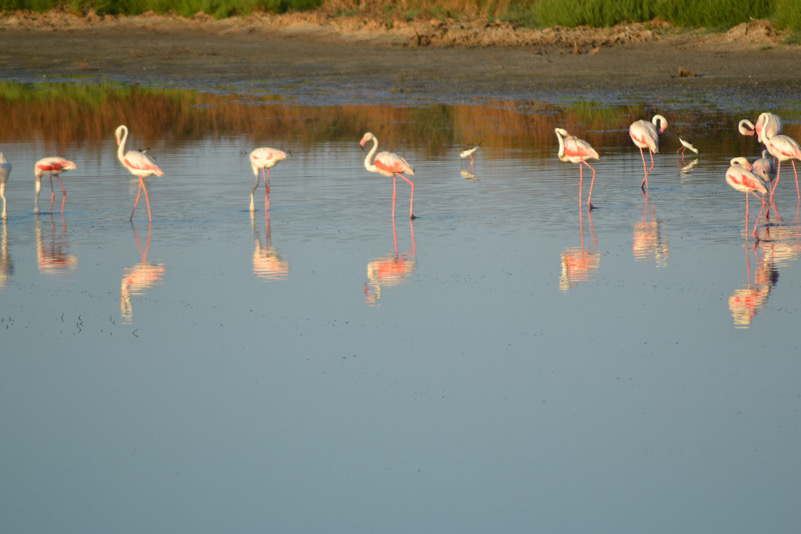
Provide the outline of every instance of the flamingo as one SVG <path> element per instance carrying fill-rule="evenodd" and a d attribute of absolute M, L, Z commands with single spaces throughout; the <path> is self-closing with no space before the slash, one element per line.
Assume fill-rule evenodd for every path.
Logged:
<path fill-rule="evenodd" d="M 749 206 L 748 207 L 749 192 L 756 196 L 756 192 L 762 193 L 762 207 L 755 223 L 752 234 L 757 239 L 756 229 L 762 210 L 765 204 L 764 195 L 768 192 L 765 182 L 759 177 L 752 173 L 752 165 L 743 157 L 739 157 L 731 159 L 729 168 L 726 173 L 726 180 L 729 185 L 736 190 L 746 194 L 746 227 L 747 229 Z"/>
<path fill-rule="evenodd" d="M 752 172 L 759 177 L 761 177 L 766 184 L 769 184 L 775 181 L 777 169 L 773 159 L 767 150 L 763 150 L 761 159 L 755 160 L 752 164 Z M 771 188 L 770 194 L 773 195 L 773 189 Z"/>
<path fill-rule="evenodd" d="M 635 145 L 640 149 L 644 171 L 644 178 L 641 184 L 641 188 L 644 192 L 647 186 L 647 181 L 648 175 L 654 166 L 653 154 L 659 152 L 659 135 L 665 132 L 668 126 L 667 120 L 661 115 L 657 114 L 652 118 L 651 122 L 643 120 L 639 120 L 632 123 L 629 129 L 630 136 Z M 651 161 L 651 167 L 647 170 L 644 155 L 643 148 L 648 148 Z"/>
<path fill-rule="evenodd" d="M 409 214 L 411 219 L 416 218 L 413 214 L 413 197 L 415 184 L 401 173 L 406 173 L 412 175 L 416 175 L 413 167 L 402 157 L 394 153 L 383 151 L 375 155 L 374 163 L 370 162 L 378 147 L 378 139 L 372 132 L 366 132 L 360 142 L 362 149 L 369 141 L 373 141 L 373 146 L 367 155 L 364 161 L 364 165 L 367 171 L 377 173 L 389 177 L 393 177 L 393 203 L 392 214 L 393 220 L 395 215 L 396 185 L 396 177 L 399 176 L 409 183 L 411 187 L 410 210 Z"/>
<path fill-rule="evenodd" d="M 55 175 L 61 187 L 63 194 L 61 211 L 63 212 L 66 195 L 66 191 L 60 179 L 60 173 L 77 169 L 76 163 L 61 157 L 55 156 L 40 159 L 35 164 L 35 206 L 34 213 L 39 213 L 39 209 L 38 204 L 42 177 L 45 175 L 49 176 L 51 188 L 51 210 L 52 212 L 55 194 L 52 179 Z"/>
<path fill-rule="evenodd" d="M 743 135 L 756 135 L 759 143 L 766 143 L 766 139 L 780 134 L 782 130 L 782 123 L 780 117 L 774 114 L 765 112 L 760 114 L 755 125 L 750 120 L 741 120 L 738 125 L 739 132 Z"/>
<path fill-rule="evenodd" d="M 765 145 L 769 153 L 778 160 L 776 179 L 772 189 L 772 193 L 777 186 L 780 178 L 781 162 L 789 160 L 793 166 L 797 191 L 797 197 L 801 202 L 801 193 L 799 189 L 797 172 L 794 161 L 797 159 L 801 162 L 801 147 L 797 141 L 785 135 L 774 135 L 766 134 Z"/>
<path fill-rule="evenodd" d="M 125 145 L 128 135 L 128 129 L 126 125 L 121 125 L 116 128 L 115 134 L 118 147 L 117 156 L 122 165 L 130 172 L 139 177 L 139 187 L 136 200 L 129 220 L 133 218 L 142 190 L 144 190 L 148 211 L 149 220 L 152 222 L 151 212 L 149 204 L 149 198 L 146 187 L 144 183 L 144 178 L 152 175 L 163 176 L 164 173 L 151 157 L 141 151 L 133 150 L 125 152 Z"/>
<path fill-rule="evenodd" d="M 581 205 L 583 174 L 582 164 L 588 166 L 592 171 L 592 177 L 590 191 L 587 202 L 589 209 L 595 208 L 591 203 L 591 198 L 592 190 L 596 173 L 595 169 L 587 163 L 586 159 L 599 159 L 599 155 L 590 144 L 569 134 L 565 129 L 559 128 L 555 128 L 555 132 L 559 143 L 558 158 L 564 162 L 578 163 L 580 170 L 580 190 L 579 205 Z"/>
<path fill-rule="evenodd" d="M 0 153 L 0 196 L 3 202 L 2 219 L 7 219 L 5 190 L 8 179 L 12 169 L 12 165 L 8 162 L 3 153 Z"/>
<path fill-rule="evenodd" d="M 253 150 L 250 154 L 250 160 L 253 172 L 256 178 L 251 194 L 250 212 L 255 211 L 254 204 L 254 194 L 259 184 L 260 179 L 259 172 L 260 168 L 264 177 L 265 189 L 265 211 L 269 210 L 270 169 L 276 165 L 281 161 L 287 158 L 287 153 L 280 150 L 267 147 L 263 147 Z M 265 176 L 265 168 L 267 171 Z"/>

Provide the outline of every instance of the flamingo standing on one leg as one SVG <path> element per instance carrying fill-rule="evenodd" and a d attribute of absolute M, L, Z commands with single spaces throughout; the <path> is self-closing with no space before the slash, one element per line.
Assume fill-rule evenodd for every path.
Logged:
<path fill-rule="evenodd" d="M 126 169 L 133 174 L 139 177 L 139 187 L 136 200 L 129 220 L 133 218 L 142 190 L 144 190 L 148 211 L 149 220 L 152 221 L 148 192 L 144 183 L 144 178 L 152 175 L 163 176 L 164 173 L 151 157 L 144 153 L 136 150 L 131 150 L 125 153 L 125 145 L 128 135 L 128 128 L 124 125 L 119 125 L 115 132 L 116 140 L 118 147 L 117 156 L 119 160 Z"/>
<path fill-rule="evenodd" d="M 755 125 L 750 120 L 741 120 L 738 125 L 739 132 L 743 135 L 747 135 L 756 136 L 759 143 L 765 144 L 768 138 L 781 134 L 782 128 L 782 122 L 779 116 L 774 114 L 765 112 L 760 114 Z"/>
<path fill-rule="evenodd" d="M 644 178 L 641 184 L 641 188 L 644 192 L 647 186 L 647 181 L 648 175 L 654 166 L 653 154 L 659 152 L 659 135 L 665 132 L 668 126 L 667 120 L 661 115 L 657 114 L 652 118 L 651 122 L 643 120 L 639 120 L 632 123 L 629 129 L 630 136 L 635 145 L 640 149 L 644 171 Z M 651 167 L 646 169 L 643 149 L 648 147 L 651 160 Z"/>
<path fill-rule="evenodd" d="M 64 158 L 55 156 L 43 158 L 39 160 L 35 163 L 35 206 L 34 213 L 39 213 L 39 197 L 42 177 L 45 175 L 49 176 L 51 188 L 51 212 L 53 207 L 55 194 L 52 179 L 55 175 L 60 185 L 63 193 L 61 210 L 63 214 L 66 197 L 66 191 L 60 179 L 60 173 L 77 169 L 77 164 Z"/>
<path fill-rule="evenodd" d="M 777 186 L 780 178 L 781 162 L 789 160 L 793 166 L 797 191 L 797 196 L 800 203 L 801 201 L 801 192 L 799 188 L 797 172 L 794 161 L 796 159 L 801 161 L 801 147 L 797 141 L 785 135 L 769 135 L 765 141 L 765 145 L 769 153 L 778 160 L 776 179 L 771 191 L 771 195 Z"/>
<path fill-rule="evenodd" d="M 399 176 L 409 183 L 411 187 L 410 210 L 409 214 L 410 218 L 414 219 L 413 208 L 414 182 L 405 177 L 402 173 L 406 173 L 412 175 L 416 175 L 413 167 L 402 157 L 394 153 L 383 151 L 375 155 L 374 162 L 370 162 L 378 147 L 378 140 L 376 136 L 370 132 L 366 132 L 360 142 L 362 149 L 369 141 L 373 141 L 373 146 L 367 155 L 364 161 L 365 168 L 370 172 L 378 173 L 384 176 L 393 177 L 393 203 L 392 214 L 393 220 L 395 215 L 396 185 L 396 177 Z"/>
<path fill-rule="evenodd" d="M 589 209 L 593 209 L 594 207 L 591 202 L 591 198 L 592 190 L 596 173 L 595 169 L 587 163 L 586 159 L 599 159 L 599 155 L 590 144 L 569 134 L 565 129 L 559 128 L 555 128 L 555 132 L 559 143 L 558 157 L 561 161 L 575 163 L 579 163 L 580 173 L 580 188 L 579 205 L 581 205 L 583 174 L 582 164 L 588 166 L 592 171 L 592 177 L 590 190 L 587 202 Z"/>
<path fill-rule="evenodd" d="M 7 219 L 5 190 L 8 179 L 13 166 L 8 162 L 3 153 L 0 153 L 0 196 L 3 202 L 2 219 Z"/>
<path fill-rule="evenodd" d="M 746 194 L 746 231 L 748 226 L 748 220 L 749 204 L 748 206 L 749 193 L 756 195 L 757 191 L 762 194 L 762 206 L 756 220 L 752 234 L 757 239 L 756 230 L 762 210 L 765 206 L 764 196 L 768 191 L 765 183 L 762 179 L 751 172 L 752 167 L 745 157 L 733 158 L 730 162 L 731 165 L 726 173 L 726 180 L 728 184 L 736 190 Z"/>
<path fill-rule="evenodd" d="M 287 153 L 273 148 L 265 147 L 261 147 L 252 151 L 249 156 L 253 172 L 256 178 L 251 194 L 250 212 L 255 211 L 254 204 L 254 194 L 259 184 L 260 179 L 259 170 L 261 170 L 265 185 L 265 211 L 269 211 L 270 169 L 276 165 L 281 161 L 287 158 Z"/>

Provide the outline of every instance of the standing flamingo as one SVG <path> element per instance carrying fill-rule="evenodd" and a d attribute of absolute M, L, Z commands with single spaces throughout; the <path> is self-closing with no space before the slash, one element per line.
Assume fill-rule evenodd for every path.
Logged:
<path fill-rule="evenodd" d="M 756 135 L 759 143 L 766 143 L 766 139 L 780 134 L 782 130 L 782 123 L 780 117 L 771 113 L 760 113 L 755 126 L 750 120 L 741 120 L 738 125 L 739 132 L 743 135 Z"/>
<path fill-rule="evenodd" d="M 392 214 L 393 220 L 395 215 L 396 185 L 396 177 L 399 176 L 409 183 L 411 187 L 410 210 L 410 218 L 414 220 L 413 209 L 414 182 L 405 177 L 402 173 L 406 173 L 412 175 L 416 175 L 413 167 L 402 157 L 394 153 L 383 151 L 375 155 L 374 163 L 370 162 L 378 147 L 378 140 L 376 136 L 370 132 L 366 132 L 360 142 L 362 149 L 369 141 L 373 141 L 373 146 L 367 155 L 364 161 L 365 168 L 370 172 L 378 173 L 384 176 L 393 177 L 393 203 Z"/>
<path fill-rule="evenodd" d="M 60 185 L 63 193 L 61 210 L 63 214 L 64 205 L 66 198 L 66 191 L 60 179 L 60 173 L 68 171 L 78 169 L 75 163 L 58 156 L 42 158 L 35 163 L 35 206 L 34 213 L 39 213 L 39 197 L 41 186 L 41 182 L 43 175 L 49 176 L 51 188 L 51 212 L 53 207 L 55 194 L 52 179 L 55 175 Z"/>
<path fill-rule="evenodd" d="M 259 184 L 260 179 L 259 172 L 260 169 L 263 177 L 264 175 L 265 190 L 265 211 L 269 211 L 270 169 L 283 160 L 287 158 L 287 154 L 283 151 L 267 147 L 263 147 L 253 150 L 250 154 L 250 160 L 253 172 L 256 178 L 251 194 L 250 212 L 255 211 L 254 204 L 254 194 Z"/>
<path fill-rule="evenodd" d="M 778 160 L 776 179 L 772 189 L 772 194 L 777 186 L 780 178 L 781 162 L 789 160 L 793 166 L 797 191 L 797 197 L 801 202 L 801 194 L 799 188 L 797 172 L 794 161 L 797 159 L 801 161 L 801 147 L 797 141 L 785 135 L 768 135 L 765 145 L 769 153 Z"/>
<path fill-rule="evenodd" d="M 580 186 L 579 205 L 581 205 L 582 197 L 583 170 L 581 164 L 586 165 L 593 171 L 590 190 L 587 202 L 589 209 L 593 209 L 594 207 L 591 202 L 591 198 L 592 190 L 596 173 L 595 169 L 587 163 L 586 159 L 599 159 L 599 155 L 590 144 L 569 134 L 565 129 L 559 128 L 555 128 L 555 132 L 559 143 L 558 158 L 564 162 L 578 163 L 580 170 Z"/>
<path fill-rule="evenodd" d="M 3 153 L 0 153 L 0 196 L 3 202 L 2 219 L 7 219 L 5 190 L 10 173 L 12 169 L 12 165 L 8 162 Z"/>
<path fill-rule="evenodd" d="M 128 135 L 128 128 L 124 125 L 119 125 L 115 132 L 116 140 L 118 147 L 117 156 L 119 160 L 126 169 L 133 174 L 139 177 L 139 187 L 136 200 L 129 220 L 133 218 L 142 190 L 144 190 L 148 211 L 149 220 L 152 221 L 148 192 L 144 183 L 144 178 L 152 175 L 163 176 L 163 172 L 153 159 L 145 153 L 135 150 L 131 150 L 125 153 L 125 145 Z"/>
<path fill-rule="evenodd" d="M 751 172 L 752 168 L 751 164 L 743 157 L 733 158 L 730 162 L 730 166 L 726 173 L 726 180 L 728 184 L 736 190 L 746 194 L 746 230 L 748 225 L 748 217 L 749 207 L 748 205 L 749 193 L 756 195 L 757 191 L 762 194 L 762 207 L 755 223 L 752 234 L 756 238 L 756 230 L 760 215 L 765 205 L 764 195 L 768 192 L 765 183 L 762 179 Z"/>
<path fill-rule="evenodd" d="M 471 164 L 471 170 L 474 166 L 474 158 L 473 154 L 477 151 L 480 145 L 476 145 L 472 147 L 464 150 L 460 152 L 460 158 L 465 159 L 469 157 Z"/>
<path fill-rule="evenodd" d="M 767 150 L 762 150 L 762 158 L 755 160 L 752 164 L 752 172 L 759 177 L 762 178 L 766 185 L 772 184 L 776 177 L 777 169 L 773 159 Z M 771 188 L 770 194 L 773 195 L 773 189 Z"/>
<path fill-rule="evenodd" d="M 644 171 L 644 178 L 641 184 L 641 188 L 644 192 L 647 186 L 647 178 L 654 166 L 653 154 L 659 152 L 659 135 L 665 132 L 668 126 L 667 120 L 662 116 L 658 114 L 652 118 L 651 122 L 643 120 L 639 120 L 632 123 L 629 129 L 630 136 L 635 145 L 640 149 Z M 646 169 L 643 149 L 648 147 L 651 160 L 651 167 Z"/>

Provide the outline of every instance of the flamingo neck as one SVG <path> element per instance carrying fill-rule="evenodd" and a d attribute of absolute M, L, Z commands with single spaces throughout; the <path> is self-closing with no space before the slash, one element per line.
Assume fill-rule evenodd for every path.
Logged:
<path fill-rule="evenodd" d="M 127 126 L 122 128 L 123 133 L 122 137 L 119 143 L 117 154 L 119 161 L 123 163 L 125 146 L 127 140 L 128 132 Z"/>
<path fill-rule="evenodd" d="M 565 146 L 564 141 L 561 135 L 557 132 L 557 136 L 559 145 L 557 157 L 559 158 L 557 159 L 563 160 L 565 153 Z"/>
<path fill-rule="evenodd" d="M 377 168 L 371 161 L 373 156 L 377 150 L 378 146 L 378 141 L 376 137 L 372 137 L 373 145 L 371 149 L 366 156 L 364 161 L 364 165 L 367 171 L 372 172 L 377 172 Z"/>

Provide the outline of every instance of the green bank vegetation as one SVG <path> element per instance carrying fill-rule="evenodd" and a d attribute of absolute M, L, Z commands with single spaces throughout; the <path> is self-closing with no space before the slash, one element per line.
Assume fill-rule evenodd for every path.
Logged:
<path fill-rule="evenodd" d="M 0 11 L 25 10 L 42 12 L 54 9 L 68 10 L 79 14 L 90 10 L 106 14 L 135 15 L 151 11 L 158 13 L 173 13 L 187 17 L 202 12 L 218 18 L 247 15 L 257 12 L 278 14 L 294 11 L 319 11 L 327 15 L 361 15 L 375 17 L 388 22 L 398 19 L 410 20 L 420 17 L 463 20 L 472 18 L 495 19 L 529 27 L 544 27 L 558 25 L 571 27 L 581 25 L 605 27 L 628 22 L 647 22 L 657 18 L 679 27 L 726 29 L 752 19 L 771 19 L 778 28 L 801 31 L 801 0 L 0 0 Z"/>

